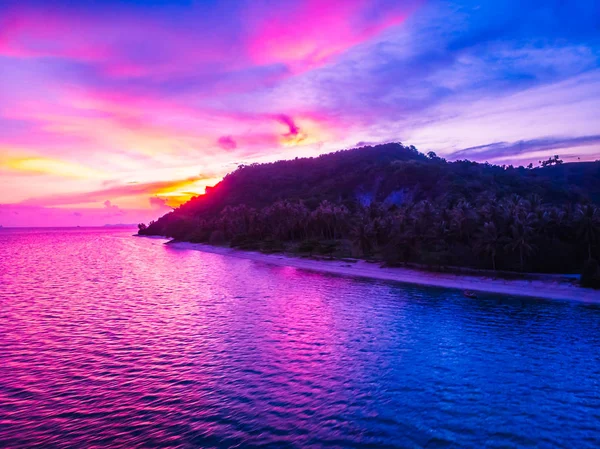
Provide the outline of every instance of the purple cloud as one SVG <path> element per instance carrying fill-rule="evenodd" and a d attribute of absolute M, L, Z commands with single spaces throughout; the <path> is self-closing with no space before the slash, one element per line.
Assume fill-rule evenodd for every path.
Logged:
<path fill-rule="evenodd" d="M 300 129 L 296 124 L 293 119 L 289 116 L 284 114 L 280 114 L 276 116 L 276 118 L 279 122 L 284 124 L 289 127 L 289 132 L 284 136 L 296 136 L 300 133 Z"/>
<path fill-rule="evenodd" d="M 454 152 L 448 155 L 448 158 L 456 160 L 463 159 L 472 159 L 480 161 L 493 161 L 500 158 L 504 159 L 513 156 L 544 151 L 551 151 L 588 146 L 598 146 L 600 149 L 600 135 L 589 135 L 591 136 L 571 137 L 562 138 L 560 137 L 548 137 L 537 139 L 525 140 L 517 142 L 497 142 L 468 148 Z"/>

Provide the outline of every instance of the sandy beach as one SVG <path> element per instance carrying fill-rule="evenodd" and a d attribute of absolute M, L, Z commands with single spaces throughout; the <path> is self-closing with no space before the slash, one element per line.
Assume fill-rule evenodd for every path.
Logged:
<path fill-rule="evenodd" d="M 299 269 L 350 276 L 392 281 L 411 284 L 449 288 L 463 290 L 550 299 L 583 301 L 593 303 L 600 303 L 600 291 L 578 287 L 567 280 L 563 280 L 558 277 L 539 280 L 508 280 L 495 278 L 420 271 L 406 268 L 392 268 L 382 267 L 376 263 L 371 263 L 361 260 L 354 262 L 335 260 L 317 260 L 297 257 L 281 254 L 266 254 L 209 245 L 184 242 L 173 242 L 168 245 L 175 249 L 195 250 L 245 259 L 268 264 L 294 267 Z"/>

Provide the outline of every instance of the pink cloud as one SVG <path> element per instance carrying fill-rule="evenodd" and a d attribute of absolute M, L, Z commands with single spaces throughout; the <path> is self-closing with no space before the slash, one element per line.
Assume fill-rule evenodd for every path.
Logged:
<path fill-rule="evenodd" d="M 98 202 L 102 202 L 106 209 L 110 209 L 114 208 L 110 200 L 102 200 L 107 197 L 116 198 L 164 193 L 175 192 L 192 185 L 199 181 L 212 178 L 203 176 L 196 176 L 196 177 L 167 181 L 162 181 L 143 183 L 133 183 L 109 187 L 104 189 L 85 192 L 49 195 L 29 199 L 22 202 L 23 205 L 50 207 L 56 206 L 73 205 Z"/>
<path fill-rule="evenodd" d="M 149 202 L 151 207 L 156 210 L 163 211 L 167 211 L 172 209 L 172 207 L 168 205 L 168 200 L 164 198 L 156 197 L 158 196 L 154 196 L 149 198 Z"/>
<path fill-rule="evenodd" d="M 232 150 L 236 148 L 237 148 L 237 144 L 235 140 L 230 136 L 222 136 L 218 139 L 218 143 L 220 147 L 226 150 Z"/>
<path fill-rule="evenodd" d="M 319 107 L 295 107 L 282 94 L 280 102 L 265 101 L 275 85 L 332 62 L 336 57 L 403 21 L 406 8 L 386 7 L 364 0 L 329 2 L 315 0 L 271 2 L 257 0 L 218 4 L 207 9 L 203 3 L 170 9 L 163 5 L 149 8 L 118 2 L 109 6 L 75 2 L 68 4 L 22 1 L 0 6 L 0 68 L 6 88 L 0 90 L 0 150 L 10 157 L 9 178 L 3 181 L 23 193 L 15 201 L 28 198 L 22 206 L 51 208 L 93 203 L 105 213 L 126 209 L 123 205 L 148 205 L 158 211 L 180 203 L 203 186 L 202 181 L 188 189 L 188 174 L 205 169 L 218 177 L 231 168 L 231 162 L 243 158 L 263 159 L 276 154 L 285 154 L 295 146 L 294 155 L 301 155 L 345 132 L 346 126 L 333 114 L 322 112 Z M 184 180 L 183 185 L 175 182 L 108 185 L 99 189 L 108 179 L 158 179 Z M 67 173 L 79 175 L 67 185 L 55 183 Z M 0 195 L 0 201 L 13 201 L 6 188 Z M 33 174 L 45 188 L 31 186 Z"/>
<path fill-rule="evenodd" d="M 107 200 L 102 204 L 104 204 L 104 208 L 107 213 L 112 216 L 115 215 L 117 216 L 124 215 L 124 211 L 120 209 L 117 205 L 112 204 L 111 200 Z"/>
<path fill-rule="evenodd" d="M 283 1 L 275 4 L 258 1 L 249 2 L 237 9 L 209 14 L 204 10 L 197 9 L 178 15 L 176 19 L 168 22 L 153 14 L 142 15 L 133 8 L 122 7 L 110 15 L 77 9 L 15 7 L 3 12 L 4 17 L 0 21 L 0 55 L 22 58 L 47 57 L 63 58 L 93 64 L 105 75 L 116 78 L 132 78 L 147 77 L 159 79 L 175 75 L 207 73 L 224 70 L 228 72 L 275 64 L 285 64 L 293 74 L 319 66 L 352 47 L 376 36 L 386 29 L 402 23 L 410 9 L 405 6 L 385 7 L 386 14 L 374 14 L 380 6 L 369 0 L 346 0 L 342 3 L 328 0 L 307 0 L 297 2 Z M 230 32 L 239 26 L 241 33 Z"/>
<path fill-rule="evenodd" d="M 228 81 L 216 81 L 212 89 L 196 94 L 196 98 L 214 99 L 244 90 L 251 90 L 294 73 L 316 67 L 354 46 L 401 22 L 406 15 L 406 8 L 385 8 L 385 14 L 372 14 L 377 8 L 368 0 L 349 0 L 343 3 L 314 0 L 294 2 L 284 1 L 274 6 L 260 1 L 241 4 L 239 8 L 217 10 L 210 13 L 196 8 L 175 14 L 173 20 L 166 20 L 159 14 L 141 14 L 132 7 L 119 7 L 110 14 L 82 8 L 29 8 L 17 5 L 2 11 L 0 22 L 0 55 L 33 59 L 47 57 L 85 64 L 93 76 L 80 82 L 67 82 L 60 78 L 45 78 L 43 72 L 27 83 L 30 87 L 0 107 L 0 115 L 13 119 L 27 119 L 37 124 L 37 130 L 11 137 L 11 142 L 35 147 L 62 146 L 57 151 L 76 153 L 81 147 L 132 150 L 150 155 L 160 149 L 169 152 L 211 146 L 231 151 L 261 145 L 280 147 L 282 143 L 280 128 L 269 124 L 272 120 L 286 125 L 290 131 L 282 135 L 304 142 L 292 111 L 265 111 L 249 114 L 234 106 L 210 108 L 190 100 L 195 97 L 177 94 L 169 82 L 164 88 L 159 82 L 183 75 L 182 87 L 189 83 L 186 77 L 208 76 L 208 83 L 234 76 Z M 291 71 L 256 71 L 259 66 L 285 64 Z M 139 77 L 140 84 L 124 85 L 113 80 L 125 80 Z M 222 136 L 229 136 L 233 141 L 220 141 Z M 239 27 L 239 32 L 231 32 L 231 26 Z M 18 73 L 13 82 L 19 84 Z"/>
<path fill-rule="evenodd" d="M 386 29 L 401 24 L 407 16 L 410 10 L 405 6 L 388 8 L 388 13 L 366 19 L 379 5 L 370 0 L 346 0 L 342 3 L 328 0 L 309 0 L 292 4 L 284 2 L 266 7 L 258 1 L 253 11 L 256 18 L 255 28 L 249 42 L 249 55 L 256 64 L 268 64 L 285 63 L 294 74 L 320 66 L 352 47 L 376 36 Z"/>
<path fill-rule="evenodd" d="M 277 120 L 282 123 L 289 127 L 289 132 L 285 135 L 290 136 L 296 136 L 300 133 L 300 129 L 293 120 L 290 116 L 284 114 L 280 114 L 276 116 Z"/>

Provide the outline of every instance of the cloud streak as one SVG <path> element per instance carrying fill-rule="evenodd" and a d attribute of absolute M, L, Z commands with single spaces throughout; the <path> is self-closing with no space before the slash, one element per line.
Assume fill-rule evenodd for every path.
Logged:
<path fill-rule="evenodd" d="M 550 137 L 514 142 L 499 142 L 468 148 L 449 154 L 448 157 L 455 160 L 462 159 L 471 159 L 491 161 L 499 159 L 506 159 L 516 155 L 553 151 L 564 149 L 569 149 L 587 146 L 597 146 L 600 150 L 600 135 L 591 135 L 592 136 L 569 137 L 571 138 Z"/>
<path fill-rule="evenodd" d="M 142 2 L 63 2 L 52 0 L 7 0 L 0 3 L 0 70 L 3 84 L 0 95 L 0 202 L 17 202 L 66 208 L 71 204 L 101 205 L 108 200 L 122 209 L 162 207 L 155 196 L 174 206 L 216 179 L 169 185 L 162 191 L 154 179 L 190 180 L 197 173 L 214 173 L 214 179 L 224 175 L 238 161 L 255 162 L 314 155 L 351 146 L 356 142 L 385 142 L 397 140 L 446 156 L 517 163 L 561 150 L 571 158 L 598 159 L 596 116 L 600 116 L 600 40 L 598 36 L 600 5 L 596 0 L 565 1 L 387 0 L 278 0 Z M 137 189 L 126 182 L 133 179 L 140 181 Z"/>
<path fill-rule="evenodd" d="M 42 196 L 25 200 L 21 204 L 25 205 L 50 207 L 54 206 L 77 205 L 89 203 L 102 202 L 106 208 L 112 208 L 111 201 L 105 198 L 119 198 L 133 196 L 165 195 L 183 189 L 188 188 L 199 181 L 210 179 L 210 177 L 204 176 L 197 176 L 178 180 L 164 181 L 141 183 L 134 183 L 123 185 L 119 185 L 103 189 L 87 192 L 63 194 Z"/>

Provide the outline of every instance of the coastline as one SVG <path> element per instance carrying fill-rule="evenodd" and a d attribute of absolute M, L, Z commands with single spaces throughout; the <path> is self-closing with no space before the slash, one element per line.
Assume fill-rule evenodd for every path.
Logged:
<path fill-rule="evenodd" d="M 279 253 L 275 254 L 267 254 L 205 244 L 182 242 L 169 242 L 169 247 L 184 250 L 196 250 L 204 252 L 239 258 L 275 265 L 292 267 L 300 269 L 346 276 L 366 278 L 398 282 L 408 284 L 447 288 L 462 290 L 470 290 L 481 293 L 502 294 L 547 299 L 579 301 L 593 303 L 600 303 L 600 291 L 579 287 L 570 282 L 550 278 L 546 279 L 531 279 L 508 280 L 482 276 L 462 275 L 421 271 L 408 268 L 397 268 L 381 267 L 377 264 L 361 260 L 351 263 L 339 260 L 318 260 L 296 257 Z"/>

